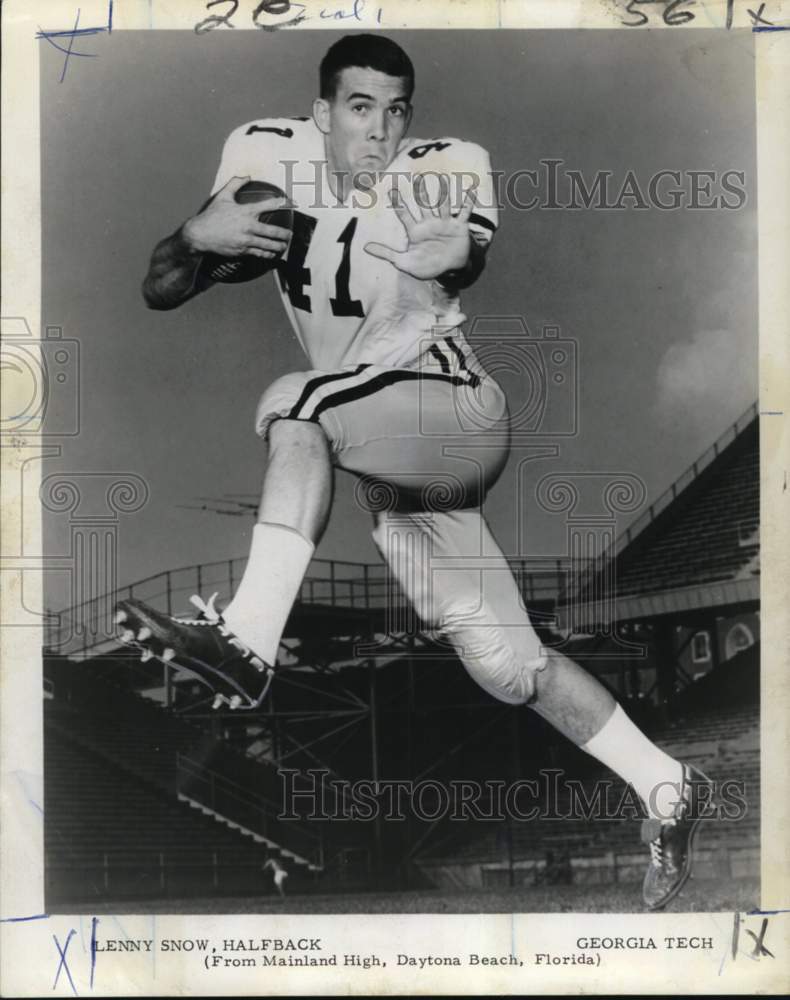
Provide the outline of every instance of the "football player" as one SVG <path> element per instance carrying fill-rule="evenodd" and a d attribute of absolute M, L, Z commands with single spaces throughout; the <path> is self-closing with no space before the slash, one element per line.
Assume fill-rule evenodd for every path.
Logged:
<path fill-rule="evenodd" d="M 690 872 L 692 841 L 710 783 L 701 772 L 670 757 L 641 733 L 601 684 L 564 655 L 543 649 L 520 599 L 516 582 L 481 513 L 481 504 L 504 467 L 508 452 L 508 413 L 504 393 L 478 362 L 464 337 L 459 293 L 480 276 L 498 220 L 488 155 L 479 145 L 449 137 L 422 139 L 408 137 L 415 77 L 411 61 L 399 46 L 382 35 L 344 36 L 329 49 L 320 66 L 320 92 L 309 118 L 264 119 L 238 127 L 226 141 L 210 202 L 155 248 L 143 292 L 150 307 L 164 309 L 177 306 L 211 286 L 199 267 L 204 254 L 249 255 L 276 263 L 283 304 L 312 368 L 280 377 L 262 394 L 256 428 L 269 444 L 269 456 L 248 563 L 239 587 L 224 612 L 196 596 L 197 616 L 176 620 L 133 600 L 120 602 L 116 613 L 124 640 L 197 673 L 216 691 L 214 705 L 249 711 L 260 706 L 270 682 L 283 629 L 331 507 L 333 466 L 358 476 L 374 514 L 374 540 L 421 617 L 451 644 L 469 673 L 491 695 L 510 704 L 527 704 L 578 745 L 633 784 L 649 815 L 642 832 L 652 855 L 643 888 L 647 906 L 659 909 L 679 892 Z M 287 198 L 239 205 L 234 194 L 250 179 L 274 184 Z M 261 210 L 289 204 L 293 212 L 292 230 L 259 221 Z"/>

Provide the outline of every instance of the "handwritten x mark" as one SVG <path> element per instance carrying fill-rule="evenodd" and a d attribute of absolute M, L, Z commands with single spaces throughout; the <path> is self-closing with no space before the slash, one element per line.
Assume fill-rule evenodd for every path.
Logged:
<path fill-rule="evenodd" d="M 756 14 L 752 9 L 748 9 L 748 12 L 754 25 L 761 24 L 772 26 L 773 23 L 762 17 L 763 12 L 766 6 L 766 2 L 762 2 Z"/>
<path fill-rule="evenodd" d="M 75 996 L 78 996 L 68 965 L 66 958 L 66 954 L 71 940 L 76 932 L 72 927 L 62 948 L 57 937 L 54 933 L 53 940 L 60 956 L 60 959 L 53 984 L 53 991 L 58 983 L 61 970 L 65 970 L 66 975 L 68 979 Z"/>
<path fill-rule="evenodd" d="M 86 28 L 79 29 L 81 11 L 78 7 L 74 28 L 60 31 L 46 31 L 40 27 L 36 34 L 36 39 L 45 40 L 58 51 L 62 52 L 65 56 L 60 82 L 64 80 L 69 60 L 72 56 L 89 58 L 93 58 L 96 54 L 74 51 L 73 47 L 75 38 L 112 32 L 113 0 L 109 0 L 108 15 L 108 22 L 106 26 Z M 68 46 L 64 47 L 57 39 L 68 39 Z"/>
<path fill-rule="evenodd" d="M 768 919 L 764 917 L 759 935 L 758 937 L 752 930 L 746 929 L 746 933 L 754 940 L 755 945 L 750 957 L 759 959 L 763 955 L 773 958 L 775 957 L 770 950 L 767 949 L 763 943 L 768 924 Z"/>

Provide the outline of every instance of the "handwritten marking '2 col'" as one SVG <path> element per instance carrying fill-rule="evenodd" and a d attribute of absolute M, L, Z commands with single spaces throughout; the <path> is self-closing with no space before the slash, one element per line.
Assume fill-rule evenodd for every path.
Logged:
<path fill-rule="evenodd" d="M 251 12 L 251 23 L 263 31 L 272 32 L 297 25 L 311 19 L 383 23 L 383 7 L 369 4 L 367 0 L 353 0 L 345 4 L 333 4 L 319 7 L 314 14 L 308 13 L 307 4 L 289 0 L 259 0 Z M 232 22 L 239 11 L 241 0 L 208 0 L 204 7 L 211 13 L 195 25 L 194 31 L 199 35 L 221 27 L 232 29 L 238 26 Z"/>

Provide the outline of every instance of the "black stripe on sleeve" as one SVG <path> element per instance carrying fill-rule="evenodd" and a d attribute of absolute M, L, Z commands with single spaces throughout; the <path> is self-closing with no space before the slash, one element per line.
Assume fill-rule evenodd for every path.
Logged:
<path fill-rule="evenodd" d="M 486 229 L 493 233 L 497 231 L 497 226 L 489 219 L 477 213 L 472 212 L 469 218 L 469 222 Z"/>

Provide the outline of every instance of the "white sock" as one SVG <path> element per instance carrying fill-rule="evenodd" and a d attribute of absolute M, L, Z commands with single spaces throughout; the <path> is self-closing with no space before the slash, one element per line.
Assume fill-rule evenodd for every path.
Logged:
<path fill-rule="evenodd" d="M 683 766 L 651 742 L 634 724 L 618 703 L 613 714 L 598 733 L 587 742 L 581 748 L 616 772 L 619 776 L 632 785 L 644 803 L 650 817 L 664 821 L 672 816 L 674 805 L 679 799 L 683 775 Z"/>
<path fill-rule="evenodd" d="M 315 548 L 313 544 L 296 530 L 280 524 L 259 523 L 255 525 L 248 562 L 241 581 L 232 600 L 222 614 L 229 628 L 265 662 L 274 666 L 283 631 Z"/>

